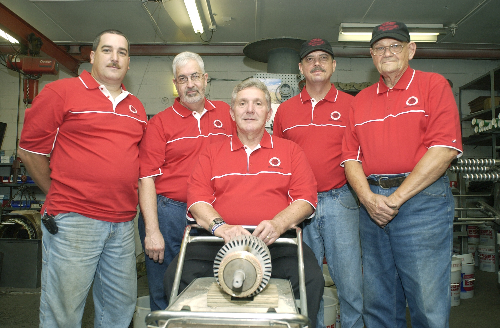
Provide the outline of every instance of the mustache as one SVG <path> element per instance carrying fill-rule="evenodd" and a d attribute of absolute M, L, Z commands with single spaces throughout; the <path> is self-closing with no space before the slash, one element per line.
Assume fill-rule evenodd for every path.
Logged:
<path fill-rule="evenodd" d="M 185 94 L 187 94 L 189 92 L 195 91 L 199 93 L 199 89 L 195 86 L 194 86 L 190 88 L 188 88 L 185 90 Z"/>
<path fill-rule="evenodd" d="M 313 68 L 310 72 L 311 73 L 318 72 L 316 71 L 326 72 L 326 70 L 319 66 L 317 66 Z"/>
<path fill-rule="evenodd" d="M 122 67 L 116 62 L 111 62 L 111 63 L 107 65 L 107 67 L 111 67 L 120 69 Z"/>

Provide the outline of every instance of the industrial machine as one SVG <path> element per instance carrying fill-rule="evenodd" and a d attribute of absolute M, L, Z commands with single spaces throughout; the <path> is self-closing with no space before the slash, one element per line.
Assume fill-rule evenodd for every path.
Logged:
<path fill-rule="evenodd" d="M 222 246 L 214 261 L 214 277 L 197 278 L 177 296 L 183 268 L 187 245 L 192 242 L 210 242 L 223 243 L 223 239 L 206 234 L 194 236 L 190 234 L 192 226 L 187 226 L 179 255 L 178 263 L 169 306 L 166 310 L 151 312 L 146 318 L 147 328 L 156 327 L 167 328 L 194 327 L 306 327 L 308 324 L 302 244 L 302 231 L 297 227 L 292 238 L 278 238 L 274 243 L 284 243 L 297 245 L 300 299 L 296 302 L 290 281 L 282 279 L 270 278 L 272 270 L 271 258 L 269 250 L 263 241 L 253 236 L 238 236 Z M 296 303 L 299 302 L 300 314 Z M 198 230 L 203 228 L 195 226 Z"/>
<path fill-rule="evenodd" d="M 38 93 L 38 81 L 42 74 L 47 74 L 56 75 L 59 71 L 59 64 L 55 59 L 47 57 L 39 57 L 42 44 L 41 39 L 32 33 L 28 37 L 29 44 L 27 45 L 27 49 L 21 48 L 21 54 L 7 55 L 5 60 L 7 68 L 21 73 L 23 76 L 24 103 L 30 104 L 34 98 Z"/>

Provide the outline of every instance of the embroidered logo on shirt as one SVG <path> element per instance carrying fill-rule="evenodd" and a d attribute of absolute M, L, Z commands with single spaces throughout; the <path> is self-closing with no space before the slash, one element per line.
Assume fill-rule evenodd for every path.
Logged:
<path fill-rule="evenodd" d="M 341 114 L 337 111 L 335 111 L 331 113 L 330 116 L 333 120 L 339 120 L 341 116 Z"/>
<path fill-rule="evenodd" d="M 132 113 L 137 114 L 137 109 L 134 109 L 136 108 L 132 105 L 129 105 L 129 109 Z"/>
<path fill-rule="evenodd" d="M 414 96 L 412 96 L 408 98 L 406 102 L 406 105 L 411 106 L 413 106 L 417 104 L 418 102 L 418 98 Z"/>
<path fill-rule="evenodd" d="M 281 165 L 281 163 L 280 159 L 276 157 L 272 157 L 269 161 L 269 164 L 274 167 L 277 167 Z"/>
<path fill-rule="evenodd" d="M 216 121 L 215 119 L 213 123 L 216 128 L 221 128 L 223 127 L 223 123 L 219 120 L 217 119 Z"/>

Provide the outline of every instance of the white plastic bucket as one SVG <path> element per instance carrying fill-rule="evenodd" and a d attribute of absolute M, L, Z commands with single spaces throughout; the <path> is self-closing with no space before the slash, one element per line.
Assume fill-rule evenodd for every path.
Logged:
<path fill-rule="evenodd" d="M 473 261 L 475 264 L 475 266 L 478 266 L 479 264 L 479 260 L 478 245 L 476 244 L 468 244 L 468 253 L 472 254 L 473 256 Z"/>
<path fill-rule="evenodd" d="M 145 321 L 146 316 L 151 312 L 150 305 L 150 296 L 148 295 L 146 296 L 142 296 L 137 299 L 136 308 L 133 319 L 133 327 L 136 328 L 145 328 L 147 327 Z"/>
<path fill-rule="evenodd" d="M 461 271 L 462 265 L 462 259 L 460 257 L 456 256 L 452 256 L 452 262 L 451 271 Z"/>
<path fill-rule="evenodd" d="M 451 306 L 458 306 L 460 303 L 460 295 L 461 277 L 462 259 L 456 256 L 452 256 L 451 277 Z"/>
<path fill-rule="evenodd" d="M 462 262 L 462 267 L 465 264 L 471 263 L 474 264 L 474 255 L 470 253 L 467 254 L 455 255 L 454 256 L 461 258 Z"/>
<path fill-rule="evenodd" d="M 468 242 L 470 244 L 478 244 L 479 242 L 479 231 L 478 226 L 474 225 L 469 225 L 467 226 Z"/>
<path fill-rule="evenodd" d="M 479 257 L 479 268 L 481 271 L 490 272 L 495 272 L 495 246 L 485 245 L 479 245 L 478 249 Z"/>
<path fill-rule="evenodd" d="M 495 245 L 494 238 L 494 231 L 491 227 L 486 225 L 482 225 L 479 229 L 480 235 L 479 245 L 489 245 L 493 246 Z"/>
<path fill-rule="evenodd" d="M 325 287 L 329 287 L 334 286 L 334 283 L 331 277 L 328 269 L 327 264 L 323 264 L 323 274 L 325 282 Z"/>
<path fill-rule="evenodd" d="M 461 297 L 460 298 L 461 293 L 460 289 L 461 283 L 461 271 L 452 271 L 451 274 L 451 306 L 456 306 L 460 305 L 460 301 Z"/>
<path fill-rule="evenodd" d="M 461 278 L 460 298 L 463 299 L 468 299 L 473 297 L 474 293 L 474 282 L 475 278 L 474 269 L 474 264 L 472 263 L 462 263 Z"/>
<path fill-rule="evenodd" d="M 325 287 L 324 290 L 324 294 L 322 295 L 330 297 L 338 301 L 338 299 L 337 290 L 335 286 L 330 286 L 332 287 Z"/>
<path fill-rule="evenodd" d="M 336 324 L 338 313 L 338 301 L 332 297 L 325 295 L 323 296 L 324 304 L 324 326 L 327 328 L 334 328 L 338 327 Z"/>

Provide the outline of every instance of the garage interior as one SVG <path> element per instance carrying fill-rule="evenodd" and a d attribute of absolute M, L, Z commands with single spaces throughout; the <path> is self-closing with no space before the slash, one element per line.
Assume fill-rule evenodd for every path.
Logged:
<path fill-rule="evenodd" d="M 500 323 L 500 281 L 498 251 L 499 247 L 500 203 L 499 135 L 500 113 L 500 1 L 486 0 L 395 1 L 391 0 L 319 0 L 310 2 L 293 0 L 197 0 L 203 28 L 203 33 L 195 33 L 183 0 L 0 0 L 0 29 L 14 37 L 19 44 L 0 37 L 0 96 L 1 175 L 0 194 L 3 201 L 1 223 L 9 222 L 0 226 L 0 327 L 30 327 L 38 325 L 40 250 L 39 218 L 36 214 L 44 197 L 29 179 L 22 165 L 17 167 L 12 160 L 17 158 L 17 143 L 23 126 L 24 112 L 33 98 L 46 84 L 59 79 L 76 76 L 84 70 L 90 71 L 89 56 L 93 39 L 100 31 L 111 28 L 120 30 L 129 38 L 131 46 L 131 64 L 123 85 L 142 101 L 148 115 L 152 116 L 173 104 L 176 94 L 172 81 L 172 59 L 181 51 L 191 51 L 202 55 L 208 75 L 207 98 L 230 102 L 232 87 L 248 77 L 280 79 L 281 85 L 273 91 L 278 104 L 299 92 L 301 77 L 294 64 L 273 61 L 272 50 L 285 49 L 293 52 L 305 39 L 324 38 L 332 44 L 338 66 L 331 79 L 337 88 L 353 94 L 378 81 L 379 76 L 370 58 L 368 42 L 339 41 L 340 31 L 350 26 L 373 26 L 389 20 L 400 21 L 421 30 L 431 25 L 438 34 L 435 42 L 417 42 L 416 56 L 410 63 L 411 68 L 439 73 L 450 81 L 460 113 L 465 155 L 458 161 L 453 163 L 448 172 L 455 197 L 454 250 L 457 254 L 468 253 L 478 243 L 468 227 L 472 226 L 492 228 L 492 239 L 487 241 L 494 246 L 494 263 L 484 271 L 476 260 L 473 297 L 463 299 L 451 309 L 450 327 L 498 327 Z M 15 70 L 8 66 L 9 58 L 23 58 L 27 62 L 35 56 L 58 62 L 58 67 L 40 71 L 20 65 Z M 144 255 L 137 241 L 139 297 L 148 294 L 147 281 L 141 259 Z M 90 296 L 87 303 L 82 327 L 93 327 L 93 304 Z"/>

